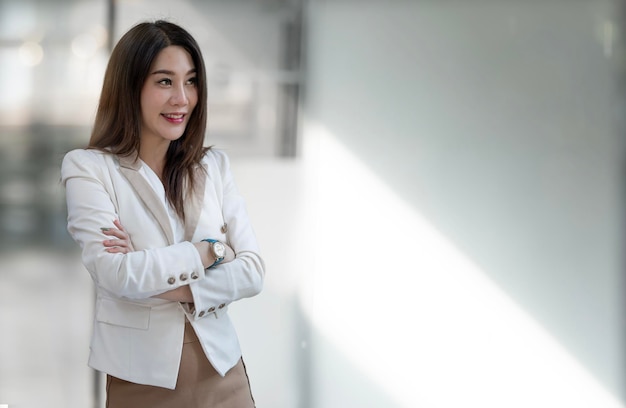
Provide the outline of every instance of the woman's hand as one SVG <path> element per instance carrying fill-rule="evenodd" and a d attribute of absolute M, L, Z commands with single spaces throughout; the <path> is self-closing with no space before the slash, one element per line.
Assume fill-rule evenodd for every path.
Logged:
<path fill-rule="evenodd" d="M 114 220 L 114 224 L 116 228 L 101 228 L 102 232 L 106 235 L 113 237 L 103 241 L 103 245 L 107 248 L 105 250 L 110 253 L 120 253 L 125 254 L 134 251 L 129 235 L 121 224 L 119 220 Z"/>
<path fill-rule="evenodd" d="M 114 224 L 116 228 L 109 228 L 105 227 L 101 228 L 102 232 L 112 238 L 103 241 L 103 245 L 107 248 L 105 250 L 110 253 L 119 253 L 126 254 L 134 251 L 130 237 L 121 224 L 119 220 L 115 220 Z M 185 285 L 152 297 L 171 301 L 191 303 L 194 301 L 192 293 L 188 285 Z"/>
<path fill-rule="evenodd" d="M 236 255 L 233 249 L 228 245 L 224 243 L 226 250 L 224 258 L 222 262 L 220 263 L 225 263 L 233 261 L 235 259 Z"/>

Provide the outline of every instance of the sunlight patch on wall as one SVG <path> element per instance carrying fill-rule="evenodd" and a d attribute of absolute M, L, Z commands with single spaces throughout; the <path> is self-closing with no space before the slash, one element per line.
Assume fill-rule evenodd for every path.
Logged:
<path fill-rule="evenodd" d="M 402 406 L 438 408 L 475 407 L 488 408 L 625 407 L 541 326 L 490 280 L 470 258 L 461 252 L 412 207 L 402 200 L 370 169 L 335 139 L 330 131 L 315 123 L 306 123 L 304 127 L 304 159 L 313 188 L 309 202 L 315 222 L 312 275 L 303 285 L 304 308 L 316 331 L 341 351 L 346 359 Z M 328 383 L 340 386 L 342 378 L 332 378 Z M 315 345 L 312 345 L 313 361 L 325 361 L 315 356 Z M 319 392 L 324 394 L 324 385 L 318 385 Z M 368 390 L 353 390 L 362 394 Z"/>

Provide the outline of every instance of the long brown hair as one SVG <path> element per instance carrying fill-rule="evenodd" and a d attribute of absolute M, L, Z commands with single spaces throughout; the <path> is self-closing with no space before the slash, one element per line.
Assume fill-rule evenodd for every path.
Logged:
<path fill-rule="evenodd" d="M 181 46 L 190 54 L 196 70 L 198 100 L 183 134 L 180 138 L 170 143 L 166 156 L 163 174 L 163 181 L 167 199 L 184 222 L 184 185 L 195 191 L 194 169 L 199 165 L 203 155 L 209 148 L 203 147 L 207 116 L 207 91 L 205 65 L 199 46 L 193 37 L 182 27 L 166 21 L 160 20 L 154 22 L 144 22 L 136 25 L 123 35 L 112 51 L 105 73 L 102 91 L 88 148 L 103 150 L 122 156 L 138 154 L 140 145 L 141 117 L 140 95 L 151 66 L 160 51 L 169 46 Z"/>

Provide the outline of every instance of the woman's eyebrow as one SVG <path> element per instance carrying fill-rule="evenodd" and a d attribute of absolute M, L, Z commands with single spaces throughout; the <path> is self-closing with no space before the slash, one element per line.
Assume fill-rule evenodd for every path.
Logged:
<path fill-rule="evenodd" d="M 160 74 L 171 75 L 175 75 L 175 72 L 165 69 L 160 69 L 162 70 L 157 70 L 151 73 L 151 75 Z M 185 74 L 188 75 L 196 72 L 196 69 L 194 68 L 190 70 Z"/>

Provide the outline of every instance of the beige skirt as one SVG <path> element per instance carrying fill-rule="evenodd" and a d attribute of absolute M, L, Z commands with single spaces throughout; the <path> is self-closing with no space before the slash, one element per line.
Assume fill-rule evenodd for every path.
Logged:
<path fill-rule="evenodd" d="M 106 408 L 176 408 L 180 407 L 191 408 L 254 408 L 255 404 L 251 393 L 248 376 L 242 358 L 223 378 L 218 374 L 209 362 L 191 325 L 188 321 L 185 325 L 185 331 L 180 369 L 175 390 L 158 387 L 133 383 L 107 375 L 106 391 L 107 393 Z"/>

